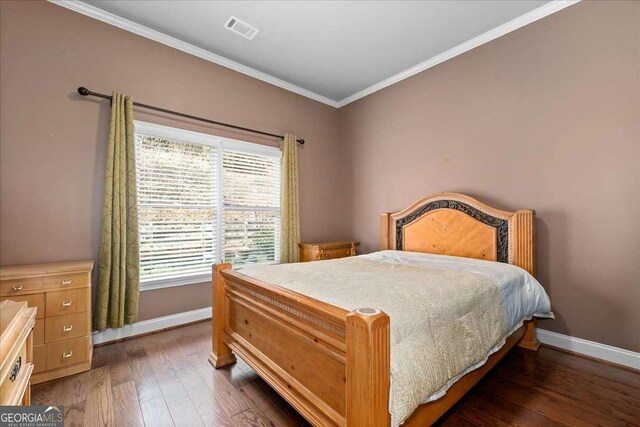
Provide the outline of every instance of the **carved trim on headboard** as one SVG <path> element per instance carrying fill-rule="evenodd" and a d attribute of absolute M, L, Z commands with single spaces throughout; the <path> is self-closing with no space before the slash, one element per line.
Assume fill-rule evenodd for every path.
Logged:
<path fill-rule="evenodd" d="M 396 221 L 396 246 L 399 250 L 403 250 L 403 227 L 418 219 L 425 214 L 436 209 L 450 209 L 462 212 L 485 224 L 496 228 L 497 232 L 497 261 L 507 263 L 509 263 L 509 228 L 508 221 L 503 219 L 492 216 L 460 201 L 452 200 L 437 200 L 422 206 L 411 213 Z"/>

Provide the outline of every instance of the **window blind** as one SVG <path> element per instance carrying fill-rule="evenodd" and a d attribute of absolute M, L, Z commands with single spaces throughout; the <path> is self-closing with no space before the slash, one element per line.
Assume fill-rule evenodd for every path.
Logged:
<path fill-rule="evenodd" d="M 279 261 L 280 217 L 280 157 L 268 156 L 224 149 L 223 154 L 223 198 L 224 256 L 225 262 L 231 262 L 234 266 L 247 264 L 275 262 Z"/>
<path fill-rule="evenodd" d="M 255 263 L 279 262 L 280 212 L 280 153 L 278 149 L 237 141 L 229 141 L 206 135 L 137 122 L 136 131 L 138 202 L 139 206 L 140 272 L 142 284 L 178 281 L 193 276 L 210 274 L 212 264 L 222 261 L 232 263 L 235 267 Z"/>
<path fill-rule="evenodd" d="M 145 135 L 137 135 L 137 151 L 140 257 L 140 277 L 147 280 L 161 277 L 210 272 L 211 264 L 218 261 L 218 197 L 219 187 L 217 170 L 220 150 L 216 147 Z"/>

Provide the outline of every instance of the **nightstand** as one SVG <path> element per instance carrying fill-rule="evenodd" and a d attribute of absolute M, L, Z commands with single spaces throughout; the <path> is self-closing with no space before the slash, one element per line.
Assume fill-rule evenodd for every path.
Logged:
<path fill-rule="evenodd" d="M 353 241 L 332 241 L 334 242 L 311 243 L 299 243 L 300 253 L 300 261 L 302 262 L 333 259 L 355 256 L 359 242 Z"/>

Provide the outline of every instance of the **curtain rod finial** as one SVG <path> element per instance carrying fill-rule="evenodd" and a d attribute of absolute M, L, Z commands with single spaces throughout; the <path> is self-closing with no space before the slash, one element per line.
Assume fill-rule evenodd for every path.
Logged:
<path fill-rule="evenodd" d="M 83 87 L 78 87 L 77 91 L 80 95 L 85 96 L 89 95 L 90 93 L 90 92 L 87 88 Z"/>

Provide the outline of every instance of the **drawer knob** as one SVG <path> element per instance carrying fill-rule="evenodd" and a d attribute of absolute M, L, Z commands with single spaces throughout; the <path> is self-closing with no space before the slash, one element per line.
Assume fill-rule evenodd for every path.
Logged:
<path fill-rule="evenodd" d="M 62 329 L 63 332 L 68 332 L 72 331 L 73 327 L 73 325 L 68 325 L 70 326 L 63 326 Z"/>
<path fill-rule="evenodd" d="M 67 280 L 62 280 L 62 284 L 63 286 L 70 285 L 72 283 L 72 279 L 65 279 Z"/>
<path fill-rule="evenodd" d="M 9 380 L 13 382 L 14 381 L 16 380 L 17 376 L 20 371 L 22 363 L 22 357 L 20 356 L 15 362 L 10 373 Z"/>
<path fill-rule="evenodd" d="M 70 300 L 67 300 L 63 301 L 61 305 L 64 307 L 68 307 L 72 305 L 72 301 Z"/>
<path fill-rule="evenodd" d="M 19 284 L 21 285 L 13 285 L 12 288 L 13 291 L 19 291 L 23 289 L 23 284 Z"/>
<path fill-rule="evenodd" d="M 68 352 L 62 353 L 62 357 L 64 358 L 68 358 L 72 357 L 73 353 L 73 351 L 70 351 L 67 353 Z"/>

